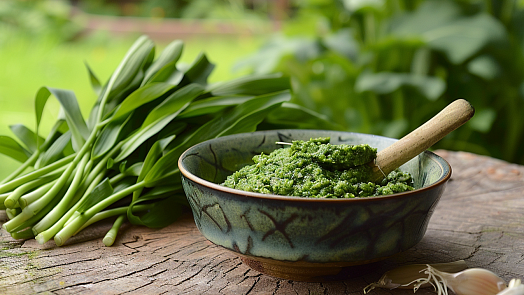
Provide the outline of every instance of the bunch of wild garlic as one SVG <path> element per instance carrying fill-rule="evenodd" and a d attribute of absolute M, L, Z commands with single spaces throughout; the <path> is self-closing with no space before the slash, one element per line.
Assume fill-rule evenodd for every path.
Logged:
<path fill-rule="evenodd" d="M 155 45 L 148 37 L 142 36 L 132 46 L 106 84 L 102 85 L 88 66 L 88 70 L 91 83 L 98 97 L 87 120 L 82 117 L 75 94 L 67 90 L 43 87 L 37 92 L 35 100 L 36 131 L 21 125 L 12 125 L 11 129 L 19 141 L 7 136 L 0 136 L 0 152 L 24 163 L 18 169 L 0 183 L 0 208 L 6 211 L 9 220 L 2 225 L 15 239 L 35 238 L 41 244 L 53 239 L 59 245 L 63 245 L 69 238 L 90 224 L 106 218 L 117 217 L 113 227 L 103 240 L 106 245 L 113 244 L 120 225 L 127 219 L 133 224 L 157 228 L 168 225 L 177 218 L 186 202 L 177 165 L 178 158 L 189 147 L 204 140 L 236 133 L 255 131 L 260 123 L 273 128 L 319 127 L 329 123 L 322 117 L 306 109 L 288 102 L 291 98 L 289 79 L 277 75 L 249 76 L 230 81 L 209 85 L 207 79 L 214 67 L 202 53 L 190 66 L 178 64 L 184 46 L 181 41 L 171 42 L 155 60 Z M 45 138 L 40 135 L 39 128 L 46 103 L 50 97 L 55 97 L 61 105 L 61 112 L 49 134 Z"/>

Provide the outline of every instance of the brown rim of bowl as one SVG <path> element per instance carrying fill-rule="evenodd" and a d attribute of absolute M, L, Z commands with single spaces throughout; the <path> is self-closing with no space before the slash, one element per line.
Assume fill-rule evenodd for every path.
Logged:
<path fill-rule="evenodd" d="M 182 160 L 192 147 L 190 147 L 178 158 L 178 166 L 180 171 L 183 176 L 193 181 L 194 182 L 213 189 L 240 196 L 262 199 L 282 200 L 289 201 L 322 202 L 367 202 L 375 200 L 394 198 L 398 198 L 418 192 L 422 192 L 443 184 L 447 182 L 451 176 L 452 170 L 451 166 L 445 159 L 430 151 L 426 150 L 424 153 L 431 157 L 442 160 L 447 165 L 449 172 L 436 182 L 428 186 L 410 191 L 381 196 L 356 198 L 312 198 L 292 196 L 286 196 L 271 194 L 267 194 L 244 191 L 223 186 L 203 179 L 191 173 L 185 169 L 182 164 Z M 437 162 L 444 172 L 445 169 L 440 162 Z M 196 145 L 199 145 L 207 142 L 206 141 L 203 142 Z"/>

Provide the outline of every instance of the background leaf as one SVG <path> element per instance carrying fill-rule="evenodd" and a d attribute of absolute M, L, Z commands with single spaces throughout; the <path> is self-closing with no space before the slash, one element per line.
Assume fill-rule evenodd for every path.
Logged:
<path fill-rule="evenodd" d="M 186 118 L 198 116 L 206 114 L 210 114 L 219 112 L 224 109 L 228 107 L 235 106 L 245 102 L 248 100 L 253 98 L 255 96 L 219 96 L 217 97 L 212 97 L 192 102 L 178 117 L 181 118 Z"/>
<path fill-rule="evenodd" d="M 209 91 L 216 96 L 241 95 L 260 95 L 290 89 L 289 77 L 283 77 L 279 74 L 274 74 L 272 75 L 251 75 L 212 85 L 209 87 Z"/>
<path fill-rule="evenodd" d="M 285 102 L 280 107 L 273 110 L 268 114 L 264 122 L 263 127 L 265 129 L 289 128 L 310 129 L 339 130 L 343 130 L 342 126 L 335 124 L 326 116 L 313 111 L 297 104 Z"/>
<path fill-rule="evenodd" d="M 452 63 L 457 64 L 461 63 L 472 56 L 479 51 L 490 42 L 494 41 L 503 40 L 507 38 L 505 30 L 503 26 L 491 16 L 487 14 L 480 14 L 469 17 L 465 17 L 461 16 L 460 8 L 457 4 L 450 1 L 425 1 L 415 12 L 399 17 L 392 27 L 392 33 L 398 36 L 414 38 L 420 38 L 432 48 L 436 50 L 444 52 Z"/>
<path fill-rule="evenodd" d="M 358 78 L 355 85 L 355 89 L 360 92 L 367 91 L 372 91 L 376 93 L 383 94 L 391 93 L 403 86 L 409 86 L 416 89 L 427 98 L 431 100 L 435 100 L 441 96 L 444 93 L 446 85 L 442 79 L 435 77 L 422 76 L 413 74 L 395 73 L 382 72 L 380 73 L 362 73 Z"/>

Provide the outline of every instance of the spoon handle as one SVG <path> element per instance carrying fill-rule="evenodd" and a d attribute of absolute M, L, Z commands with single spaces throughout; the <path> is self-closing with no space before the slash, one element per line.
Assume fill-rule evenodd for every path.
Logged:
<path fill-rule="evenodd" d="M 378 153 L 373 168 L 373 179 L 378 182 L 386 175 L 408 161 L 427 149 L 440 140 L 449 133 L 461 126 L 473 117 L 475 111 L 469 102 L 463 99 L 458 99 L 451 103 L 431 119 L 396 142 Z"/>

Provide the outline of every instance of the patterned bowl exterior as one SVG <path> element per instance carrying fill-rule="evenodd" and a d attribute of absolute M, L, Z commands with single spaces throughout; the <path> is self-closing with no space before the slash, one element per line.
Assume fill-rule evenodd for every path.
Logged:
<path fill-rule="evenodd" d="M 445 160 L 430 152 L 426 151 L 402 166 L 402 170 L 409 171 L 414 177 L 416 190 L 388 196 L 348 199 L 314 199 L 271 195 L 240 191 L 219 185 L 227 175 L 252 162 L 251 157 L 262 152 L 267 153 L 282 146 L 274 144 L 278 141 L 305 140 L 318 137 L 331 137 L 331 143 L 359 144 L 366 143 L 380 150 L 393 143 L 395 139 L 371 135 L 344 132 L 313 130 L 273 130 L 233 135 L 207 141 L 191 147 L 178 159 L 184 188 L 192 210 L 197 227 L 206 238 L 215 244 L 236 252 L 242 257 L 274 261 L 339 266 L 357 265 L 377 261 L 406 250 L 419 242 L 425 233 L 430 218 L 451 174 L 451 168 Z"/>

